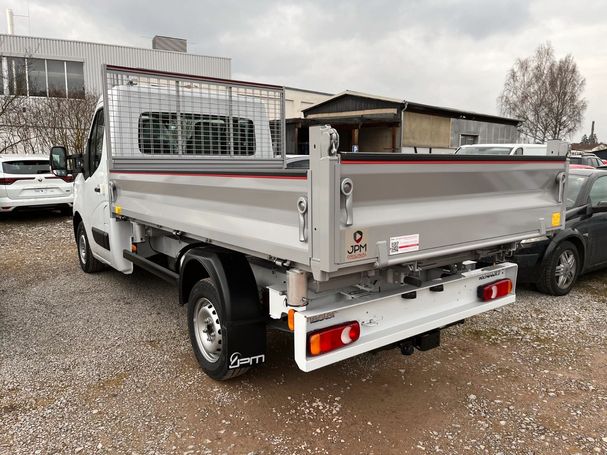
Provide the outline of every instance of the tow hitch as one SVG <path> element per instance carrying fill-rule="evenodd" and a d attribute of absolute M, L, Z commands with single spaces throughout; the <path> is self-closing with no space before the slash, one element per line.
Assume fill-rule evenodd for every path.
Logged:
<path fill-rule="evenodd" d="M 413 354 L 415 349 L 422 351 L 427 351 L 440 346 L 440 329 L 436 329 L 401 341 L 398 344 L 402 355 L 408 356 Z"/>

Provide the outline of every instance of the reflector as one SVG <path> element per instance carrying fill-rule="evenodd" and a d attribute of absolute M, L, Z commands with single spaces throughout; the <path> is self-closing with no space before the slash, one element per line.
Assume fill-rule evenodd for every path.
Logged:
<path fill-rule="evenodd" d="M 511 293 L 513 287 L 511 279 L 502 279 L 486 285 L 479 286 L 478 291 L 478 296 L 484 301 L 488 301 L 496 299 L 507 295 Z"/>
<path fill-rule="evenodd" d="M 360 326 L 357 321 L 353 321 L 329 327 L 312 332 L 308 334 L 308 348 L 310 354 L 314 356 L 331 351 L 354 342 L 360 338 Z"/>

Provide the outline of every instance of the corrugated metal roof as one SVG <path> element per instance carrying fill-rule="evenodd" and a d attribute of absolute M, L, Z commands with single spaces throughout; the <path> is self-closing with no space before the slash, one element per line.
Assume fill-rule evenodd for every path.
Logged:
<path fill-rule="evenodd" d="M 322 102 L 303 110 L 305 116 L 312 114 L 331 113 L 345 111 L 351 111 L 376 108 L 377 109 L 383 108 L 387 105 L 391 105 L 395 107 L 399 107 L 406 111 L 457 118 L 471 119 L 490 122 L 517 125 L 522 122 L 516 119 L 462 110 L 419 103 L 402 99 L 379 96 L 354 91 L 346 90 Z"/>

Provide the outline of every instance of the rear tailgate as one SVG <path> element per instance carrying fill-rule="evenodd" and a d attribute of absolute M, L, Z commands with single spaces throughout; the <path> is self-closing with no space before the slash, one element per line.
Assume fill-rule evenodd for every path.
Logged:
<path fill-rule="evenodd" d="M 566 160 L 560 157 L 498 157 L 410 155 L 377 155 L 343 153 L 338 169 L 341 180 L 349 178 L 353 183 L 352 206 L 352 226 L 340 226 L 339 254 L 335 256 L 340 264 L 357 260 L 354 234 L 365 236 L 372 256 L 380 256 L 385 252 L 389 263 L 431 257 L 445 253 L 477 248 L 518 240 L 561 228 L 564 221 L 564 205 L 559 199 L 560 186 L 558 176 L 566 171 Z"/>

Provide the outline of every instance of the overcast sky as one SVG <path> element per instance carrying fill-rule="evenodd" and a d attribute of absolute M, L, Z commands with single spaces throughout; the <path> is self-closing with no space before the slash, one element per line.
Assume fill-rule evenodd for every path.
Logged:
<path fill-rule="evenodd" d="M 596 120 L 599 140 L 607 140 L 607 1 L 527 0 L 407 0 L 261 1 L 187 1 L 149 0 L 145 1 L 111 0 L 98 1 L 0 0 L 1 11 L 11 7 L 15 14 L 26 15 L 29 7 L 30 19 L 15 17 L 16 34 L 119 44 L 149 48 L 155 33 L 188 39 L 188 52 L 231 57 L 233 78 L 280 84 L 334 93 L 347 89 L 492 114 L 497 113 L 496 100 L 507 72 L 516 58 L 530 55 L 539 44 L 546 41 L 552 42 L 558 58 L 571 52 L 587 82 L 585 94 L 588 106 L 583 127 L 572 139 L 578 140 L 583 133 L 589 133 L 591 120 Z M 6 21 L 1 21 L 0 31 L 6 32 Z"/>

